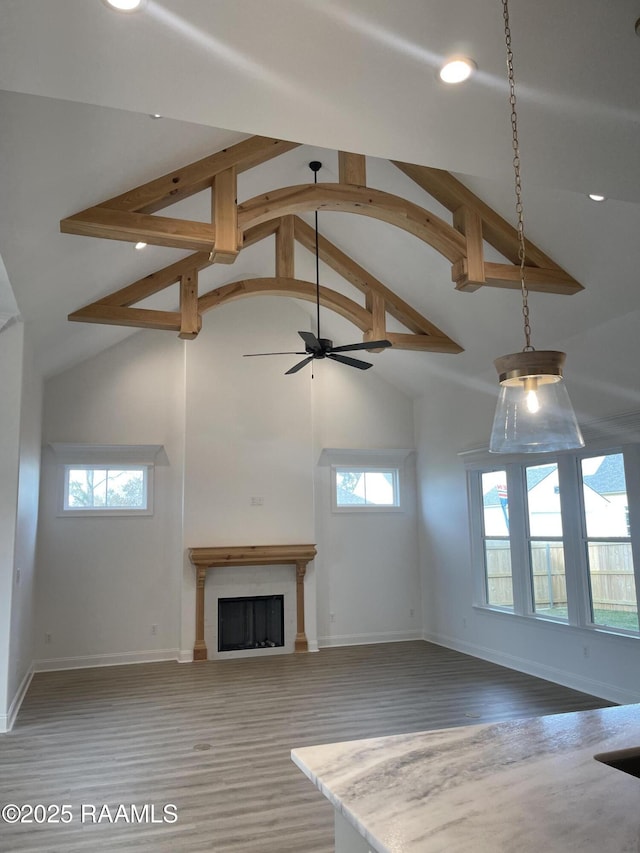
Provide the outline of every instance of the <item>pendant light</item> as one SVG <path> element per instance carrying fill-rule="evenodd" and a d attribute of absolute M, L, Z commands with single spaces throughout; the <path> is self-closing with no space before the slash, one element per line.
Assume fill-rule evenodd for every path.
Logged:
<path fill-rule="evenodd" d="M 508 0 L 503 0 L 503 13 L 511 112 L 513 159 L 515 182 L 518 246 L 525 344 L 522 351 L 497 358 L 494 362 L 501 386 L 489 446 L 490 453 L 538 453 L 573 449 L 585 446 L 563 379 L 563 366 L 566 356 L 563 351 L 537 351 L 531 344 L 531 330 L 528 301 L 528 290 L 525 279 L 525 245 L 519 146 L 513 61 L 509 21 Z"/>

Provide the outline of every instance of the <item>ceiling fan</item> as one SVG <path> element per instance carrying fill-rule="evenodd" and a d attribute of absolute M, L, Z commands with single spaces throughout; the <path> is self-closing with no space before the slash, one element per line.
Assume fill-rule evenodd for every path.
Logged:
<path fill-rule="evenodd" d="M 316 271 L 316 313 L 317 333 L 302 331 L 297 332 L 305 344 L 305 351 L 300 351 L 246 354 L 245 357 L 256 357 L 270 355 L 302 355 L 306 357 L 286 371 L 285 375 L 294 374 L 316 359 L 328 358 L 346 365 L 362 370 L 366 370 L 373 366 L 371 363 L 343 355 L 344 352 L 387 348 L 392 346 L 391 342 L 387 340 L 370 341 L 335 347 L 330 339 L 320 337 L 320 296 L 319 273 L 318 218 L 318 214 L 316 209 L 315 214 L 315 249 Z M 317 174 L 322 165 L 320 161 L 310 161 L 309 168 L 314 172 L 314 183 L 317 183 Z"/>

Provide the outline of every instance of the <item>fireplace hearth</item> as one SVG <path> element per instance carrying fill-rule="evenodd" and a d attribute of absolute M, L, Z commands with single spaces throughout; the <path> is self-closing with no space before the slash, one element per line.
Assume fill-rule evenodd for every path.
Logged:
<path fill-rule="evenodd" d="M 265 596 L 225 598 L 218 599 L 218 652 L 275 648 L 284 646 L 284 595 L 279 595 Z"/>

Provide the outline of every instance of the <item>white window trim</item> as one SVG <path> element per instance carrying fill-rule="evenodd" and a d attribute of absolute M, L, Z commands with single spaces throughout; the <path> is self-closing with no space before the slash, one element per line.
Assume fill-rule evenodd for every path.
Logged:
<path fill-rule="evenodd" d="M 485 448 L 462 452 L 467 474 L 467 483 L 471 557 L 474 577 L 474 608 L 518 618 L 526 618 L 564 628 L 580 629 L 639 640 L 640 632 L 599 625 L 592 622 L 587 555 L 584 542 L 580 465 L 582 458 L 623 452 L 629 508 L 629 521 L 632 532 L 631 541 L 638 606 L 640 614 L 640 475 L 640 413 L 595 421 L 584 430 L 591 440 L 581 450 L 542 454 L 501 455 L 491 454 Z M 527 467 L 556 461 L 563 486 L 560 492 L 568 604 L 568 621 L 560 620 L 535 613 L 532 602 L 530 573 L 528 569 L 528 541 L 526 525 L 524 472 Z M 483 547 L 481 509 L 482 504 L 481 473 L 493 470 L 506 470 L 510 505 L 513 591 L 514 609 L 498 607 L 487 602 L 486 578 Z"/>
<path fill-rule="evenodd" d="M 154 513 L 154 476 L 155 462 L 159 454 L 163 449 L 163 445 L 98 445 L 59 443 L 51 443 L 49 446 L 55 455 L 58 469 L 57 484 L 57 517 L 64 518 L 151 517 Z M 67 507 L 68 497 L 68 471 L 73 468 L 84 468 L 88 469 L 101 467 L 121 470 L 144 469 L 147 503 L 145 508 L 104 507 L 88 508 L 71 508 Z"/>
<path fill-rule="evenodd" d="M 405 469 L 407 461 L 416 452 L 412 449 L 388 448 L 375 448 L 371 449 L 355 448 L 323 448 L 319 461 L 319 466 L 331 466 L 330 480 L 331 506 L 333 514 L 353 513 L 358 514 L 402 513 L 406 510 L 403 504 L 405 492 Z M 336 475 L 338 470 L 375 471 L 394 471 L 397 505 L 359 505 L 337 506 Z"/>
<path fill-rule="evenodd" d="M 392 466 L 350 465 L 331 465 L 331 489 L 332 511 L 336 513 L 362 513 L 403 512 L 400 468 Z M 396 503 L 380 505 L 372 504 L 353 504 L 343 505 L 337 503 L 337 474 L 342 471 L 356 471 L 366 473 L 375 472 L 391 473 L 393 477 L 393 487 Z"/>

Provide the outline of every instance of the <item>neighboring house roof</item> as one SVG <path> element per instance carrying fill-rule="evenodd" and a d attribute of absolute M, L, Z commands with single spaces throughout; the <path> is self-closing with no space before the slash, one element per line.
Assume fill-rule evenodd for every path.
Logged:
<path fill-rule="evenodd" d="M 601 496 L 626 492 L 626 486 L 624 472 L 624 464 L 622 454 L 611 454 L 603 457 L 602 462 L 593 474 L 585 475 L 583 479 L 586 486 Z M 527 470 L 527 487 L 528 493 L 551 474 L 556 471 L 558 467 L 554 464 L 535 466 Z M 501 506 L 497 487 L 494 487 L 484 495 L 484 507 Z"/>
<path fill-rule="evenodd" d="M 534 488 L 552 473 L 557 471 L 557 465 L 554 463 L 552 464 L 532 467 L 527 469 L 527 490 L 530 491 Z"/>
<path fill-rule="evenodd" d="M 626 490 L 626 483 L 624 473 L 624 464 L 622 454 L 611 454 L 604 457 L 597 470 L 592 474 L 584 476 L 584 483 L 592 489 L 602 495 L 618 493 L 624 493 Z"/>

